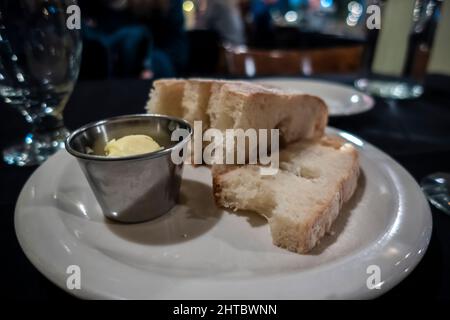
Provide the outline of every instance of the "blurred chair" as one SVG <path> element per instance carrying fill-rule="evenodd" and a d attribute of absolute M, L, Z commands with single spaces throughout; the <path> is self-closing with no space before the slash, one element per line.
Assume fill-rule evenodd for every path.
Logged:
<path fill-rule="evenodd" d="M 343 73 L 355 73 L 360 69 L 363 52 L 363 47 L 359 46 L 304 50 L 267 50 L 253 49 L 242 46 L 235 47 L 225 46 L 223 49 L 226 71 L 229 75 L 236 76 L 245 76 L 249 77 L 265 75 L 307 75 L 332 73 L 336 74 Z"/>

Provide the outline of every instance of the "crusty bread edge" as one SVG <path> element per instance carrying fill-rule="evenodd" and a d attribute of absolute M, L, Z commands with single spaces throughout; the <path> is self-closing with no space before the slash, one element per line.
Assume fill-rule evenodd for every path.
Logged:
<path fill-rule="evenodd" d="M 290 251 L 303 254 L 307 253 L 316 246 L 325 233 L 329 232 L 333 223 L 338 216 L 344 203 L 350 199 L 356 190 L 360 173 L 359 158 L 357 150 L 352 146 L 353 165 L 347 174 L 336 187 L 335 195 L 330 202 L 319 207 L 306 224 L 300 231 L 293 228 L 278 230 L 274 227 L 274 221 L 269 220 L 269 224 L 274 244 Z M 226 206 L 221 200 L 220 194 L 222 190 L 221 176 L 237 168 L 239 166 L 227 165 L 214 165 L 211 170 L 212 174 L 213 196 L 216 204 L 220 207 L 236 211 L 238 208 L 231 208 Z M 336 137 L 325 136 L 321 142 L 335 148 L 341 147 L 347 145 L 340 138 Z"/>
<path fill-rule="evenodd" d="M 269 224 L 271 231 L 274 244 L 278 246 L 294 252 L 305 254 L 315 247 L 323 236 L 330 231 L 332 225 L 338 216 L 344 203 L 348 201 L 352 196 L 356 189 L 360 173 L 360 168 L 358 158 L 358 153 L 354 147 L 352 150 L 353 164 L 348 173 L 336 187 L 334 194 L 330 202 L 318 207 L 316 211 L 306 223 L 302 229 L 300 234 L 291 234 L 297 230 L 292 228 L 288 229 L 276 230 L 275 222 L 269 220 Z"/>

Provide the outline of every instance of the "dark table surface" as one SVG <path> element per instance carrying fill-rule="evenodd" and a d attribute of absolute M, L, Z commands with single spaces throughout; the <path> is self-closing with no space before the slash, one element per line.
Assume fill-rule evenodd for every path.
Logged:
<path fill-rule="evenodd" d="M 419 99 L 411 101 L 389 102 L 378 99 L 374 108 L 369 112 L 355 116 L 330 119 L 330 125 L 354 133 L 387 153 L 407 169 L 418 182 L 428 174 L 440 171 L 450 172 L 450 88 L 448 94 L 435 94 L 427 93 Z M 20 191 L 24 184 L 36 167 L 23 168 L 13 167 L 0 163 L 0 212 L 2 216 L 0 236 L 3 249 L 2 270 L 2 285 L 1 296 L 12 299 L 74 299 L 70 295 L 59 289 L 37 271 L 24 255 L 17 241 L 14 228 L 14 209 Z M 68 129 L 74 129 L 88 122 L 111 116 L 143 112 L 151 82 L 136 80 L 109 80 L 94 82 L 79 82 L 65 110 L 65 121 Z M 381 299 L 450 299 L 450 217 L 432 207 L 433 223 L 433 232 L 429 248 L 422 261 L 406 279 L 385 295 Z M 0 148 L 4 148 L 26 134 L 27 126 L 23 118 L 14 110 L 1 104 L 0 113 Z M 327 77 L 327 79 L 350 83 L 351 79 L 340 77 Z"/>

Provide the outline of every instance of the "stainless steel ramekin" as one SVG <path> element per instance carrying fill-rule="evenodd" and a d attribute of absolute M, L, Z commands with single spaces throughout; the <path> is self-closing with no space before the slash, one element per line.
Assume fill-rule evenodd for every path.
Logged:
<path fill-rule="evenodd" d="M 192 128 L 186 121 L 174 117 L 151 114 L 139 114 L 111 118 L 88 124 L 74 131 L 66 140 L 66 150 L 76 158 L 88 181 L 106 217 L 120 222 L 131 223 L 141 222 L 159 217 L 171 209 L 176 203 L 179 194 L 183 164 L 172 161 L 172 151 L 181 155 L 192 134 Z M 154 152 L 138 155 L 114 158 L 104 156 L 104 148 L 109 141 L 133 134 L 141 134 L 150 136 L 165 149 Z M 171 141 L 172 132 L 179 129 L 182 134 L 178 141 Z"/>

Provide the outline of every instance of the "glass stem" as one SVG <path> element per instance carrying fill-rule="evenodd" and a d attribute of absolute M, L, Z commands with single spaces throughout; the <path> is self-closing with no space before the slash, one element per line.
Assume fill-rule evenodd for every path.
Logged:
<path fill-rule="evenodd" d="M 62 148 L 65 140 L 69 134 L 68 130 L 64 126 L 62 115 L 54 115 L 51 114 L 39 117 L 38 117 L 32 122 L 32 126 L 31 133 L 25 139 L 26 143 L 32 143 L 37 150 L 41 153 L 46 153 L 51 154 L 55 148 Z"/>
<path fill-rule="evenodd" d="M 42 117 L 38 117 L 33 123 L 32 126 L 32 133 L 37 135 L 48 134 L 59 130 L 60 129 L 64 128 L 63 116 L 59 115 L 54 115 L 50 114 Z"/>

